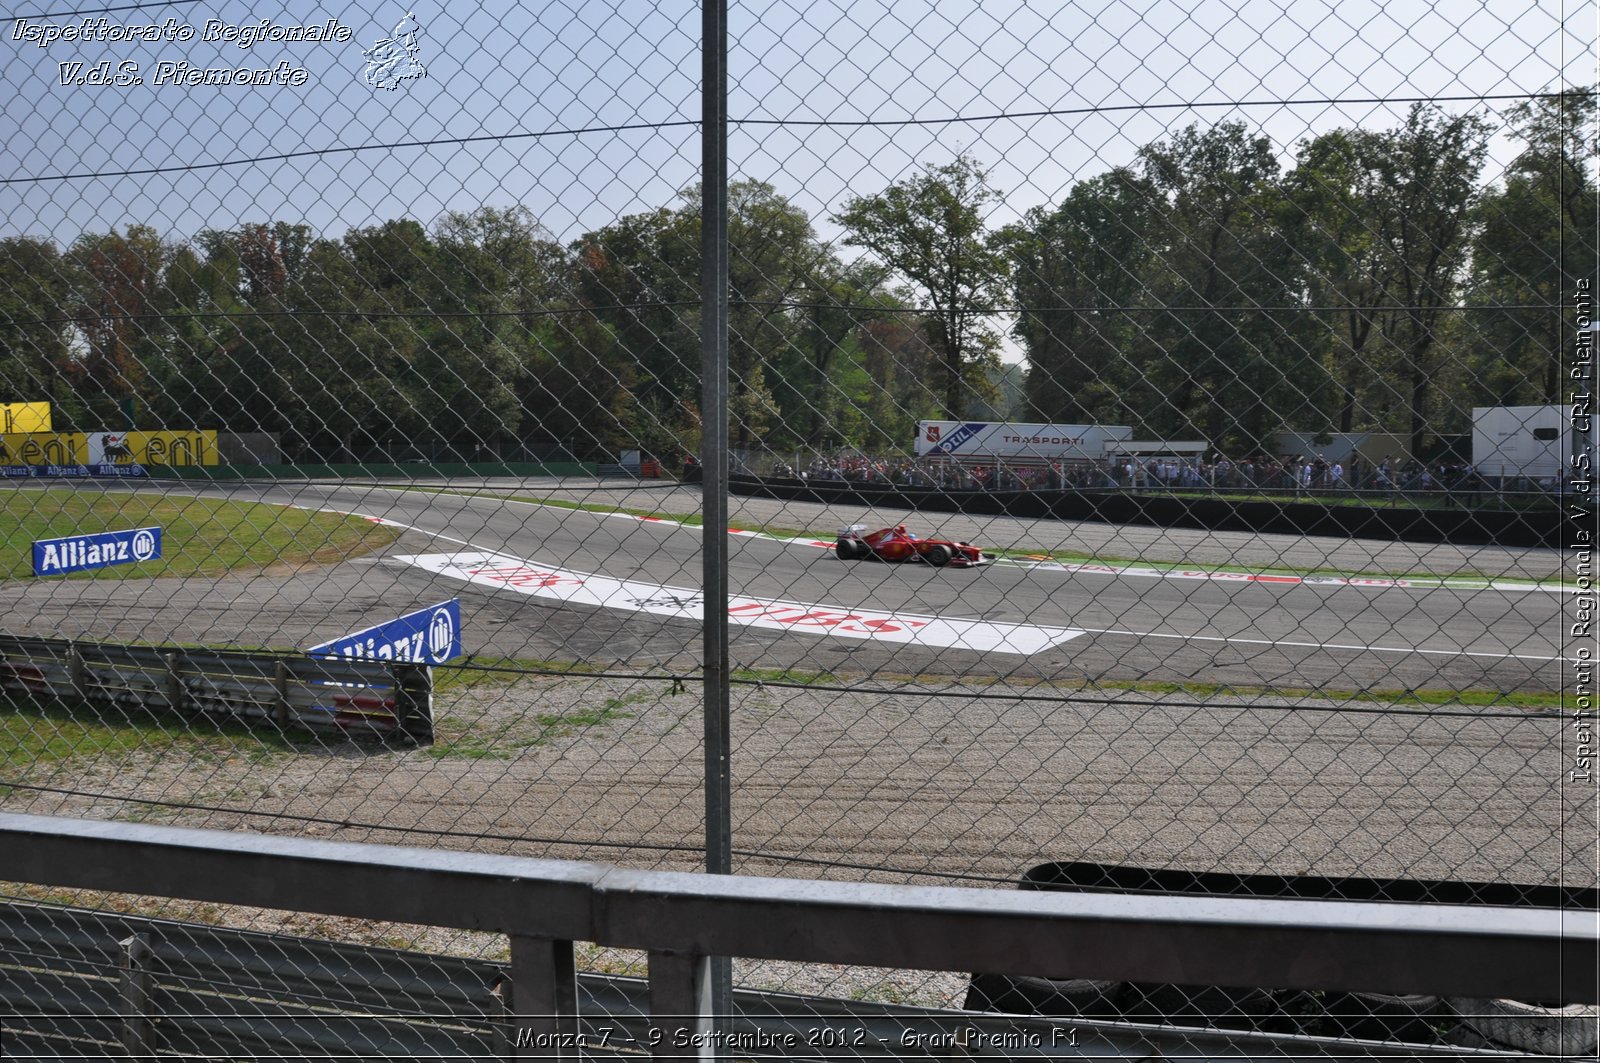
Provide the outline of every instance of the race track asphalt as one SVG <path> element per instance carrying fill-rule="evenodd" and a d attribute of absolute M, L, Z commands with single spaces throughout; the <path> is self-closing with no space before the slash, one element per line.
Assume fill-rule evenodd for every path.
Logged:
<path fill-rule="evenodd" d="M 1041 650 L 1020 653 L 842 637 L 822 622 L 777 629 L 732 625 L 730 635 L 734 667 L 878 675 L 924 675 L 1032 681 L 1213 684 L 1225 688 L 1549 692 L 1563 687 L 1562 595 L 1530 587 L 1560 573 L 1559 551 L 1475 549 L 1061 524 L 1056 522 L 849 510 L 735 497 L 729 519 L 743 526 L 828 532 L 841 523 L 909 523 L 914 531 L 968 539 L 990 549 L 1081 549 L 1145 568 L 1142 574 L 1059 570 L 1009 560 L 976 570 L 842 562 L 815 545 L 751 536 L 729 536 L 729 586 L 735 595 L 905 617 L 930 617 L 1082 632 Z M 163 487 L 374 516 L 406 528 L 399 543 L 383 553 L 338 565 L 204 579 L 40 581 L 14 586 L 11 630 L 108 639 L 302 648 L 444 598 L 462 597 L 467 650 L 482 657 L 550 660 L 693 671 L 701 652 L 699 625 L 691 619 L 530 596 L 514 586 L 465 583 L 395 558 L 474 551 L 527 561 L 538 571 L 629 581 L 693 593 L 701 586 L 701 529 L 502 497 L 539 498 L 685 514 L 699 510 L 699 489 L 547 481 L 525 484 L 428 485 L 431 490 L 400 490 L 397 485 L 289 484 Z M 1151 563 L 1176 561 L 1202 572 L 1273 568 L 1306 572 L 1446 577 L 1446 587 L 1176 577 L 1157 574 Z M 1511 586 L 1465 582 L 1490 575 Z"/>

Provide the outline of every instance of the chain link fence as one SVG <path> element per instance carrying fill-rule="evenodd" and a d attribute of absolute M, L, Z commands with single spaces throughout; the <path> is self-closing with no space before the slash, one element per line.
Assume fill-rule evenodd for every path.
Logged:
<path fill-rule="evenodd" d="M 726 411 L 704 405 L 700 11 L 604 4 L 289 8 L 173 3 L 2 18 L 12 163 L 0 184 L 0 465 L 4 809 L 703 870 L 708 854 L 704 518 L 727 514 L 730 865 L 734 872 L 887 882 L 1535 903 L 1594 903 L 1598 829 L 1593 776 L 1593 299 L 1597 262 L 1595 3 L 1449 5 L 806 3 L 737 4 L 728 14 Z M 1083 982 L 1070 969 L 999 979 L 741 962 L 737 986 L 872 1001 L 1431 1042 L 1463 1029 L 1445 1002 Z M 337 654 L 432 663 L 431 740 L 399 742 L 393 691 L 332 686 L 309 702 L 326 727 L 293 727 L 265 690 L 230 700 L 181 671 L 184 653 L 244 650 L 272 669 L 330 645 Z M 505 943 L 392 927 L 13 889 L 30 900 L 488 960 Z M 161 647 L 170 670 L 144 688 L 67 655 L 90 646 Z M 91 534 L 158 528 L 159 551 L 126 559 Z M 636 974 L 637 957 L 592 952 L 587 970 Z M 390 623 L 457 599 L 445 628 Z M 63 640 L 54 662 L 21 654 L 23 638 Z M 727 476 L 703 439 L 726 416 Z"/>

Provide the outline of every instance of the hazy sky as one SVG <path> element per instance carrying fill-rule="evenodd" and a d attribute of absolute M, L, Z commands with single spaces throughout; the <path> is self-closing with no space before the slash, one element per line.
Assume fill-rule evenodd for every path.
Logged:
<path fill-rule="evenodd" d="M 403 215 L 431 224 L 444 210 L 524 203 L 563 239 L 664 203 L 694 181 L 699 154 L 699 8 L 680 3 L 364 3 L 169 3 L 115 11 L 133 0 L 39 0 L 2 6 L 0 97 L 6 123 L 0 204 L 2 230 L 71 240 L 81 232 L 142 221 L 174 239 L 246 221 L 305 220 L 327 235 Z M 997 220 L 1060 197 L 1071 184 L 1131 159 L 1138 147 L 1191 123 L 1238 119 L 1264 131 L 1286 156 L 1301 138 L 1338 126 L 1392 127 L 1408 104 L 1281 102 L 1344 99 L 1519 95 L 1596 82 L 1597 0 L 1495 2 L 1338 0 L 999 2 L 760 2 L 732 6 L 730 117 L 748 120 L 730 133 L 730 172 L 771 182 L 823 222 L 847 194 L 874 192 L 915 168 L 970 150 L 1008 196 Z M 412 10 L 421 27 L 416 54 L 427 74 L 389 91 L 366 84 L 364 54 Z M 333 18 L 353 34 L 348 42 L 264 41 L 250 48 L 202 38 L 209 19 L 231 24 L 320 25 Z M 305 70 L 303 86 L 155 85 L 160 62 L 206 67 Z M 190 41 L 38 41 L 41 26 L 73 27 L 100 10 L 111 27 L 175 23 L 195 30 Z M 62 85 L 63 64 L 135 64 L 143 85 Z M 386 148 L 215 167 L 232 160 L 423 140 L 509 135 L 499 143 Z M 937 124 L 816 127 L 799 122 L 874 122 L 1115 108 L 1108 111 Z M 674 128 L 529 137 L 521 134 L 674 121 Z M 1444 103 L 1498 118 L 1514 100 Z M 152 169 L 165 172 L 63 179 L 62 175 Z"/>

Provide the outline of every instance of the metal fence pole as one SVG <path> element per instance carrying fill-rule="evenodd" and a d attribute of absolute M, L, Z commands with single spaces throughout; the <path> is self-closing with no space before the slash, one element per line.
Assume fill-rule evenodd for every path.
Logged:
<path fill-rule="evenodd" d="M 728 332 L 729 286 L 727 175 L 727 0 L 705 0 L 702 15 L 702 344 L 703 586 L 704 614 L 703 645 L 706 868 L 711 874 L 731 874 L 730 691 L 728 665 L 727 479 L 728 465 Z M 718 1024 L 726 1023 L 731 1006 L 731 962 L 724 957 L 710 961 L 710 1006 Z"/>
<path fill-rule="evenodd" d="M 119 986 L 122 1014 L 122 1046 L 129 1055 L 136 1058 L 148 1057 L 151 1052 L 151 1028 L 150 1013 L 151 978 L 148 968 L 151 949 L 148 933 L 135 933 L 119 942 L 122 952 L 120 959 Z"/>

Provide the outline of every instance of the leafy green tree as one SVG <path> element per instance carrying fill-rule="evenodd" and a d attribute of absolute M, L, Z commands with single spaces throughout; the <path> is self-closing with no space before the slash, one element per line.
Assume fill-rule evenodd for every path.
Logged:
<path fill-rule="evenodd" d="M 698 404 L 700 367 L 699 323 L 698 222 L 684 212 L 661 208 L 655 211 L 623 217 L 613 224 L 585 235 L 572 246 L 574 299 L 588 318 L 562 318 L 573 343 L 605 342 L 610 346 L 599 357 L 613 370 L 610 376 L 628 386 L 627 408 L 644 416 L 638 430 L 649 426 L 650 438 L 637 437 L 643 450 L 698 433 L 695 410 Z M 624 422 L 622 430 L 629 433 L 635 426 Z"/>
<path fill-rule="evenodd" d="M 587 236 L 574 248 L 577 299 L 604 325 L 625 356 L 605 360 L 632 370 L 611 375 L 632 381 L 635 408 L 657 423 L 647 431 L 675 446 L 697 432 L 700 385 L 700 190 L 692 186 L 681 195 L 679 207 L 630 216 Z M 799 298 L 831 285 L 839 267 L 819 243 L 808 215 L 765 182 L 739 181 L 729 187 L 729 252 L 730 298 L 729 343 L 731 438 L 737 447 L 791 443 L 780 435 L 806 419 L 803 408 L 813 392 L 803 376 L 804 313 L 794 307 Z"/>
<path fill-rule="evenodd" d="M 168 316 L 171 356 L 153 400 L 154 420 L 164 426 L 221 428 L 238 432 L 286 430 L 286 416 L 296 405 L 284 377 L 299 354 L 286 346 L 282 335 L 297 328 L 287 314 L 291 308 L 288 295 L 304 269 L 310 230 L 304 225 L 279 221 L 272 223 L 248 223 L 235 230 L 202 230 L 192 245 L 180 245 L 174 251 L 165 271 L 163 309 Z"/>
<path fill-rule="evenodd" d="M 1036 208 L 1004 235 L 1013 260 L 1011 273 L 1019 314 L 1014 331 L 1029 361 L 1024 400 L 1029 416 L 1046 422 L 1077 423 L 1104 421 L 1119 423 L 1138 416 L 1124 404 L 1138 384 L 1140 331 L 1129 309 L 1140 302 L 1153 266 L 1148 239 L 1159 195 L 1149 182 L 1122 168 L 1075 185 L 1064 201 L 1054 209 Z"/>
<path fill-rule="evenodd" d="M 1144 339 L 1152 353 L 1138 358 L 1147 384 L 1140 407 L 1149 403 L 1143 426 L 1171 439 L 1197 434 L 1231 452 L 1244 453 L 1261 447 L 1273 432 L 1302 413 L 1320 368 L 1285 327 L 1288 314 L 1272 310 L 1294 306 L 1292 254 L 1275 221 L 1279 209 L 1278 160 L 1270 142 L 1234 121 L 1203 129 L 1192 125 L 1169 140 L 1140 149 L 1142 176 L 1158 194 L 1147 229 L 1152 265 L 1146 275 L 1146 289 L 1164 312 L 1149 314 Z"/>
<path fill-rule="evenodd" d="M 81 405 L 71 385 L 72 359 L 70 344 L 72 333 L 70 314 L 72 291 L 71 272 L 54 241 L 23 236 L 0 239 L 0 401 L 49 401 L 57 428 L 80 426 Z"/>
<path fill-rule="evenodd" d="M 939 394 L 930 384 L 937 379 L 942 353 L 934 348 L 919 316 L 908 314 L 888 314 L 865 321 L 858 332 L 861 371 L 868 381 L 864 396 L 852 406 L 863 415 L 849 423 L 846 439 L 873 453 L 905 447 L 908 440 L 914 440 L 918 420 L 940 418 L 946 396 Z"/>
<path fill-rule="evenodd" d="M 1399 383 L 1403 389 L 1413 455 L 1427 451 L 1431 415 L 1465 414 L 1446 395 L 1435 395 L 1435 382 L 1447 369 L 1448 351 L 1439 344 L 1460 295 L 1474 235 L 1473 208 L 1479 196 L 1479 181 L 1491 127 L 1475 115 L 1448 115 L 1432 105 L 1415 104 L 1401 127 L 1371 138 L 1367 164 L 1359 184 L 1394 309 L 1383 316 L 1384 338 L 1394 347 Z"/>
<path fill-rule="evenodd" d="M 774 376 L 774 394 L 792 441 L 812 450 L 832 449 L 856 442 L 860 433 L 856 428 L 872 401 L 870 376 L 866 373 L 863 331 L 877 315 L 901 311 L 905 304 L 884 286 L 889 270 L 881 264 L 865 259 L 844 265 L 828 254 L 817 259 L 813 274 L 793 294 L 798 306 L 791 312 L 793 334 L 779 358 Z"/>
<path fill-rule="evenodd" d="M 832 265 L 831 258 L 819 243 L 808 215 L 766 182 L 737 180 L 729 186 L 729 271 L 730 291 L 729 344 L 731 439 L 735 447 L 747 447 L 757 439 L 769 444 L 791 441 L 775 437 L 796 410 L 780 410 L 774 391 L 781 371 L 800 342 L 800 316 L 791 309 L 798 293 L 817 283 Z M 686 194 L 686 210 L 699 225 L 699 189 Z"/>
<path fill-rule="evenodd" d="M 1000 198 L 975 160 L 963 154 L 947 165 L 929 168 L 874 195 L 850 197 L 833 220 L 846 229 L 845 244 L 866 249 L 910 283 L 931 309 L 922 324 L 937 359 L 932 388 L 940 396 L 943 414 L 952 417 L 964 415 L 968 393 L 986 397 L 990 386 L 986 373 L 998 363 L 998 336 L 985 313 L 1005 297 L 1008 262 L 1001 239 L 987 229 L 987 209 Z"/>
<path fill-rule="evenodd" d="M 1592 165 L 1597 126 L 1595 89 L 1575 89 L 1562 94 L 1523 102 L 1508 110 L 1509 125 L 1524 147 L 1508 168 L 1500 185 L 1485 192 L 1475 212 L 1478 234 L 1472 262 L 1471 302 L 1484 309 L 1469 316 L 1481 331 L 1472 362 L 1475 375 L 1474 397 L 1482 403 L 1515 405 L 1564 402 L 1564 359 L 1571 340 L 1571 314 L 1566 308 L 1582 279 L 1595 291 L 1600 250 L 1596 242 L 1598 200 Z"/>
<path fill-rule="evenodd" d="M 419 414 L 433 436 L 454 443 L 463 456 L 476 457 L 483 444 L 507 443 L 519 439 L 525 412 L 516 386 L 526 359 L 525 322 L 561 290 L 566 263 L 563 249 L 524 207 L 504 209 L 485 207 L 469 213 L 449 213 L 436 227 L 433 261 L 424 295 L 433 315 L 421 322 L 427 343 L 418 365 L 419 375 L 431 383 L 417 395 Z"/>
<path fill-rule="evenodd" d="M 1392 378 L 1383 371 L 1387 350 L 1382 340 L 1382 308 L 1390 296 L 1392 257 L 1384 253 L 1375 231 L 1365 173 L 1374 156 L 1377 135 L 1367 131 L 1338 129 L 1301 143 L 1296 167 L 1284 179 L 1283 227 L 1298 256 L 1300 285 L 1311 307 L 1309 318 L 1321 332 L 1321 341 L 1308 337 L 1307 344 L 1320 353 L 1334 407 L 1328 426 L 1344 433 L 1378 426 L 1377 415 L 1399 393 Z"/>
<path fill-rule="evenodd" d="M 67 253 L 73 276 L 71 309 L 84 350 L 73 362 L 75 385 L 88 417 L 98 427 L 132 427 L 128 414 L 150 399 L 150 370 L 166 359 L 168 330 L 161 314 L 164 270 L 173 250 L 150 225 L 128 225 L 122 233 L 83 234 Z"/>

